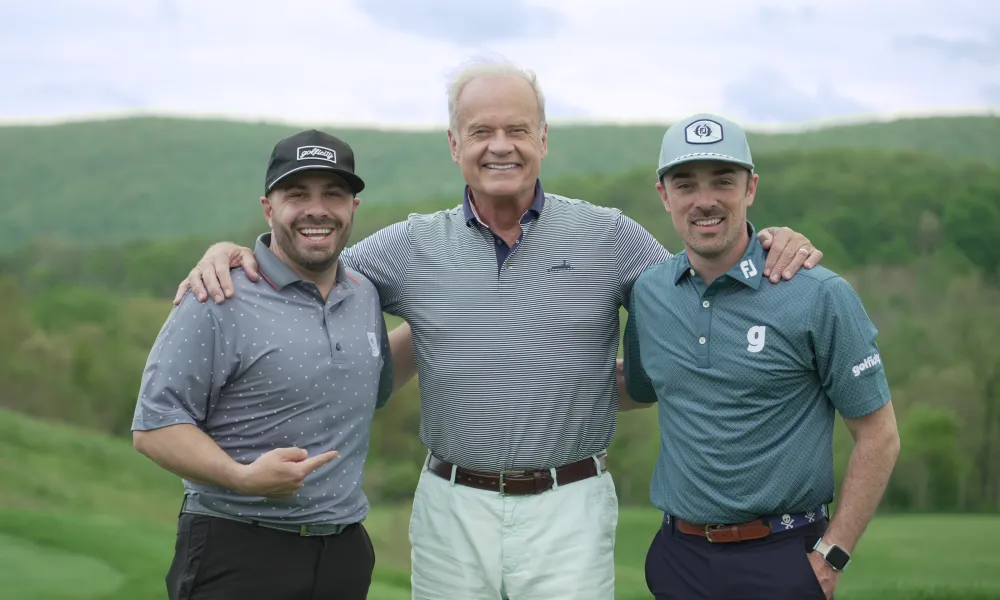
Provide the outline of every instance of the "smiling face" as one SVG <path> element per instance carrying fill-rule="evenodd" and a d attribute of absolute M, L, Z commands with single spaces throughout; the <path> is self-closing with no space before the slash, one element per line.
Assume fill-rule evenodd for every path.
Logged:
<path fill-rule="evenodd" d="M 324 273 L 334 268 L 341 252 L 349 241 L 354 213 L 360 201 L 342 179 L 334 174 L 321 171 L 306 172 L 287 178 L 266 197 L 261 198 L 265 216 L 273 232 L 271 249 L 278 257 L 301 275 Z"/>
<path fill-rule="evenodd" d="M 739 166 L 719 161 L 696 161 L 682 164 L 666 172 L 656 187 L 666 210 L 671 215 L 675 229 L 682 238 L 689 253 L 711 260 L 737 253 L 736 258 L 743 252 L 747 238 L 746 219 L 747 207 L 753 203 L 759 176 Z"/>
<path fill-rule="evenodd" d="M 460 166 L 463 177 L 477 201 L 511 199 L 523 199 L 533 196 L 542 161 L 547 151 L 547 126 L 542 123 L 538 101 L 529 83 L 519 77 L 500 75 L 489 75 L 475 78 L 466 85 L 457 100 L 458 122 L 456 130 L 448 132 L 453 161 Z"/>

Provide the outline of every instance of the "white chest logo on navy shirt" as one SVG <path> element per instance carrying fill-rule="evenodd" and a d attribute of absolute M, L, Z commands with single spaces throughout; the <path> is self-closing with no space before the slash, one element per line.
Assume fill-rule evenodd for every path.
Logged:
<path fill-rule="evenodd" d="M 764 347 L 766 330 L 765 326 L 753 326 L 748 330 L 747 335 L 748 346 L 747 349 L 749 352 L 756 353 L 761 351 Z"/>
<path fill-rule="evenodd" d="M 368 332 L 367 335 L 373 357 L 378 357 L 380 350 L 379 345 L 376 334 L 372 332 Z"/>
<path fill-rule="evenodd" d="M 740 267 L 743 274 L 746 279 L 749 279 L 756 275 L 758 271 L 757 270 L 752 260 L 748 259 L 741 262 Z"/>

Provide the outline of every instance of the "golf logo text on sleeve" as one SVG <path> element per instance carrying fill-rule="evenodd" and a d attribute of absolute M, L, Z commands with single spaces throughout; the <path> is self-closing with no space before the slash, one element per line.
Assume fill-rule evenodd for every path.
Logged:
<path fill-rule="evenodd" d="M 864 371 L 881 364 L 880 353 L 876 353 L 868 357 L 858 364 L 853 366 L 851 370 L 854 376 L 857 377 Z"/>

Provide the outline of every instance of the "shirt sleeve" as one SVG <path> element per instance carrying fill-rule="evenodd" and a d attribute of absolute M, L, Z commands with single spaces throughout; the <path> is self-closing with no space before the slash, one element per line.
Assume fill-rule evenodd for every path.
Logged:
<path fill-rule="evenodd" d="M 376 403 L 376 409 L 381 408 L 386 404 L 392 393 L 394 383 L 393 364 L 387 328 L 384 316 L 380 316 L 381 328 L 380 332 L 381 340 L 381 351 L 383 360 L 383 364 L 379 380 L 379 385 Z"/>
<path fill-rule="evenodd" d="M 664 262 L 670 258 L 670 254 L 650 233 L 635 221 L 623 214 L 619 214 L 616 223 L 614 245 L 616 273 L 620 287 L 621 300 L 622 306 L 629 307 L 629 299 L 634 282 L 647 267 Z"/>
<path fill-rule="evenodd" d="M 403 290 L 412 261 L 414 245 L 412 235 L 412 226 L 407 220 L 384 228 L 346 249 L 340 254 L 345 266 L 358 271 L 367 278 L 376 286 L 384 311 L 397 317 Z"/>
<path fill-rule="evenodd" d="M 812 316 L 813 322 L 810 330 L 820 382 L 837 411 L 845 418 L 857 418 L 872 413 L 890 401 L 890 394 L 876 339 L 877 329 L 868 316 L 859 297 L 847 281 L 841 277 L 833 277 L 823 282 L 817 295 Z"/>
<path fill-rule="evenodd" d="M 623 368 L 627 394 L 635 401 L 642 403 L 657 403 L 657 396 L 653 385 L 642 365 L 638 332 L 640 327 L 634 307 L 634 297 L 628 308 L 628 318 L 624 334 L 623 349 Z"/>
<path fill-rule="evenodd" d="M 234 369 L 234 352 L 230 351 L 223 336 L 223 331 L 210 303 L 201 303 L 189 291 L 178 307 L 173 309 L 155 340 L 142 375 L 138 399 L 132 425 L 132 431 L 147 431 L 178 424 L 192 424 L 202 428 L 213 405 L 217 402 L 222 387 Z"/>

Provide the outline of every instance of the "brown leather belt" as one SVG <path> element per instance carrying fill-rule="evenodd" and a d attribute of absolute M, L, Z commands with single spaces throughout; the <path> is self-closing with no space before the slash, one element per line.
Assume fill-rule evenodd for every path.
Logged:
<path fill-rule="evenodd" d="M 527 495 L 536 494 L 552 489 L 555 483 L 561 486 L 576 482 L 599 475 L 607 470 L 606 453 L 601 451 L 596 461 L 593 456 L 556 468 L 554 481 L 551 471 L 546 469 L 523 471 L 508 471 L 498 474 L 491 474 L 472 471 L 459 467 L 455 468 L 455 483 L 470 487 L 499 493 L 503 495 Z M 431 454 L 427 466 L 430 471 L 444 479 L 451 481 L 453 465 Z M 600 471 L 596 463 L 600 464 Z"/>
<path fill-rule="evenodd" d="M 772 531 L 770 524 L 762 519 L 755 520 L 740 524 L 720 525 L 701 525 L 689 522 L 675 517 L 674 521 L 678 530 L 686 534 L 698 536 L 707 539 L 711 542 L 722 543 L 738 542 L 764 538 L 770 535 Z"/>

